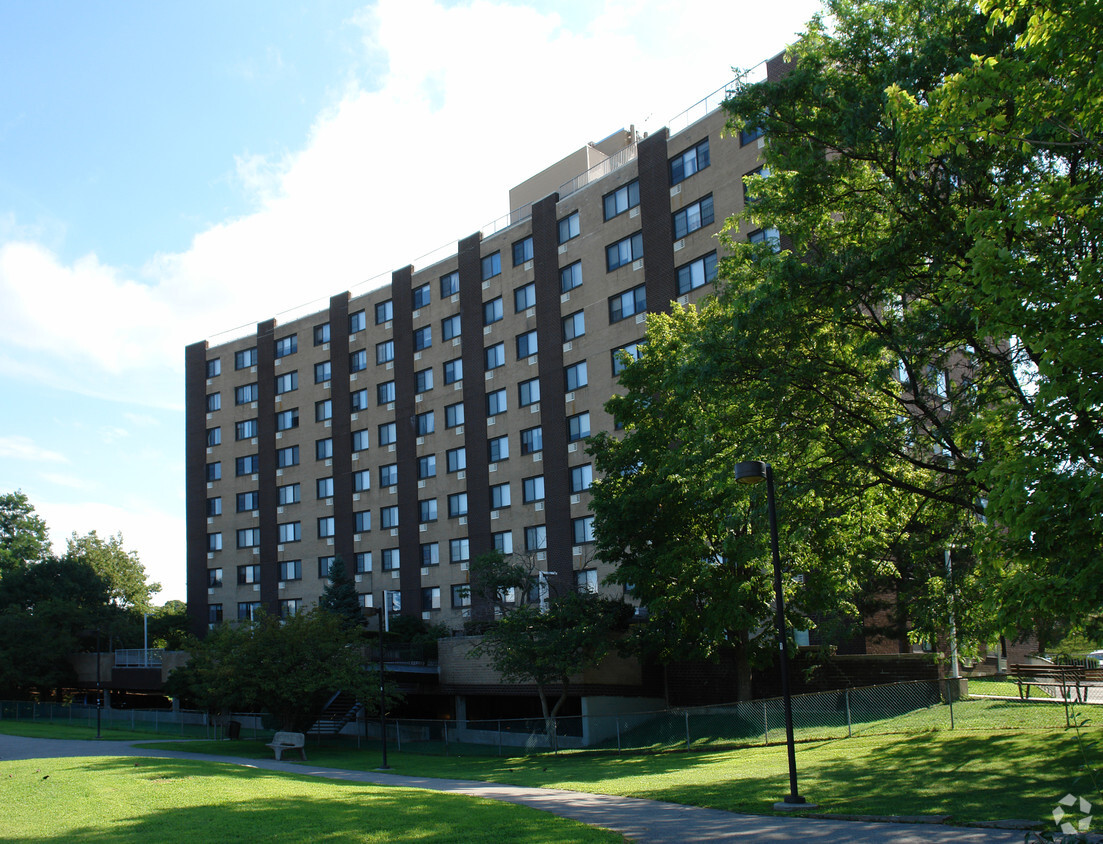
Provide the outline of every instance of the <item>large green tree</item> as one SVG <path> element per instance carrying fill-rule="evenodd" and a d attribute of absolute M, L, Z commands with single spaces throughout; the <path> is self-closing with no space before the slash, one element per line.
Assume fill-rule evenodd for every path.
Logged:
<path fill-rule="evenodd" d="M 41 560 L 49 554 L 50 548 L 47 525 L 35 512 L 26 495 L 20 491 L 0 495 L 0 578 L 10 571 Z"/>
<path fill-rule="evenodd" d="M 145 569 L 136 552 L 125 550 L 121 533 L 103 539 L 94 530 L 83 537 L 73 533 L 67 541 L 66 558 L 87 564 L 108 583 L 111 602 L 121 609 L 132 609 L 140 613 L 149 611 L 151 607 L 151 596 L 161 589 L 160 583 L 148 583 Z"/>

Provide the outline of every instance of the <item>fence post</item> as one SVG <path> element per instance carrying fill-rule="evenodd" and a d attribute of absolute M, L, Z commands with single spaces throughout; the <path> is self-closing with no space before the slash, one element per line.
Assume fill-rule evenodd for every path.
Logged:
<path fill-rule="evenodd" d="M 685 719 L 686 749 L 688 750 L 690 747 L 690 734 L 689 717 L 689 713 L 688 708 L 685 712 Z"/>
<path fill-rule="evenodd" d="M 448 726 L 448 722 L 444 720 L 444 735 L 445 755 L 447 756 L 449 753 Z"/>
<path fill-rule="evenodd" d="M 768 719 L 767 704 L 765 700 L 763 702 L 764 737 L 764 742 L 767 746 L 769 743 L 769 732 Z"/>
<path fill-rule="evenodd" d="M 947 698 L 949 703 L 950 715 L 950 728 L 952 732 L 955 727 L 954 716 L 953 701 L 954 695 L 951 686 L 951 678 L 946 678 Z"/>
<path fill-rule="evenodd" d="M 615 716 L 616 731 L 617 735 L 618 750 L 618 754 L 622 752 L 619 720 L 619 716 Z"/>
<path fill-rule="evenodd" d="M 848 732 L 848 738 L 852 738 L 852 724 L 850 704 L 849 689 L 845 689 L 844 692 Z"/>
<path fill-rule="evenodd" d="M 401 722 L 396 719 L 394 722 L 396 735 L 396 746 L 397 752 L 401 752 Z"/>
<path fill-rule="evenodd" d="M 498 752 L 499 758 L 502 754 L 502 724 L 500 718 L 497 723 L 498 723 Z"/>

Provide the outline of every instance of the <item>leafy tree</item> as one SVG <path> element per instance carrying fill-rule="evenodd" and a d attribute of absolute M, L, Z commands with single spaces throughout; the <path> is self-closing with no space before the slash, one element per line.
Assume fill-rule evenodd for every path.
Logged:
<path fill-rule="evenodd" d="M 280 722 L 282 729 L 304 731 L 312 725 L 334 693 L 341 690 L 354 694 L 369 712 L 378 711 L 378 674 L 366 663 L 359 630 L 349 627 L 339 615 L 317 608 L 281 619 L 262 613 L 254 621 L 221 625 L 202 641 L 192 643 L 190 663 L 171 674 L 165 689 L 171 694 L 187 698 L 209 708 L 231 711 L 268 711 Z"/>
<path fill-rule="evenodd" d="M 182 650 L 188 640 L 190 625 L 186 603 L 178 600 L 169 600 L 162 606 L 153 608 L 148 621 L 150 642 L 153 647 L 164 648 L 170 650 Z"/>
<path fill-rule="evenodd" d="M 0 495 L 0 579 L 8 572 L 42 560 L 49 554 L 50 548 L 47 525 L 35 512 L 26 495 L 20 491 Z"/>
<path fill-rule="evenodd" d="M 160 583 L 148 583 L 145 569 L 135 552 L 125 550 L 121 533 L 102 540 L 94 530 L 85 536 L 79 536 L 74 532 L 67 541 L 66 557 L 72 560 L 86 563 L 108 583 L 111 603 L 121 608 L 135 610 L 140 614 L 151 609 L 151 595 L 161 590 Z"/>
<path fill-rule="evenodd" d="M 338 555 L 330 566 L 328 581 L 319 600 L 320 607 L 343 618 L 348 625 L 355 626 L 362 624 L 363 618 L 359 599 L 354 582 L 343 559 Z"/>

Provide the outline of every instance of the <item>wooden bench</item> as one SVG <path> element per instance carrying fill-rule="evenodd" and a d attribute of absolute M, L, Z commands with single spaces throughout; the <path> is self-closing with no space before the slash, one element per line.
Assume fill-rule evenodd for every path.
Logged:
<path fill-rule="evenodd" d="M 1081 692 L 1085 669 L 1081 666 L 1071 665 L 1025 665 L 1017 664 L 1011 666 L 1010 679 L 1017 683 L 1020 699 L 1029 700 L 1031 686 L 1044 687 L 1057 687 L 1060 691 L 1060 697 L 1065 700 L 1080 700 Z"/>
<path fill-rule="evenodd" d="M 282 760 L 283 751 L 296 749 L 300 752 L 303 760 L 306 761 L 305 748 L 305 734 L 296 732 L 281 731 L 274 734 L 273 741 L 266 745 L 274 750 L 276 761 Z"/>

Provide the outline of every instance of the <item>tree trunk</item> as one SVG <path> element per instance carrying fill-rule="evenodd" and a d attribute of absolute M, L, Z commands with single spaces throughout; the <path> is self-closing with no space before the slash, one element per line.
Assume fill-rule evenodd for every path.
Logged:
<path fill-rule="evenodd" d="M 562 692 L 553 707 L 549 710 L 546 692 L 543 684 L 537 684 L 537 689 L 545 722 L 545 728 L 549 742 L 549 746 L 553 751 L 557 751 L 557 732 L 555 726 L 555 718 L 562 705 L 566 700 L 568 692 L 568 683 L 564 682 Z"/>
<path fill-rule="evenodd" d="M 742 631 L 739 635 L 739 645 L 736 650 L 737 694 L 738 701 L 750 701 L 752 694 L 752 682 L 751 667 L 749 659 L 749 634 Z"/>

